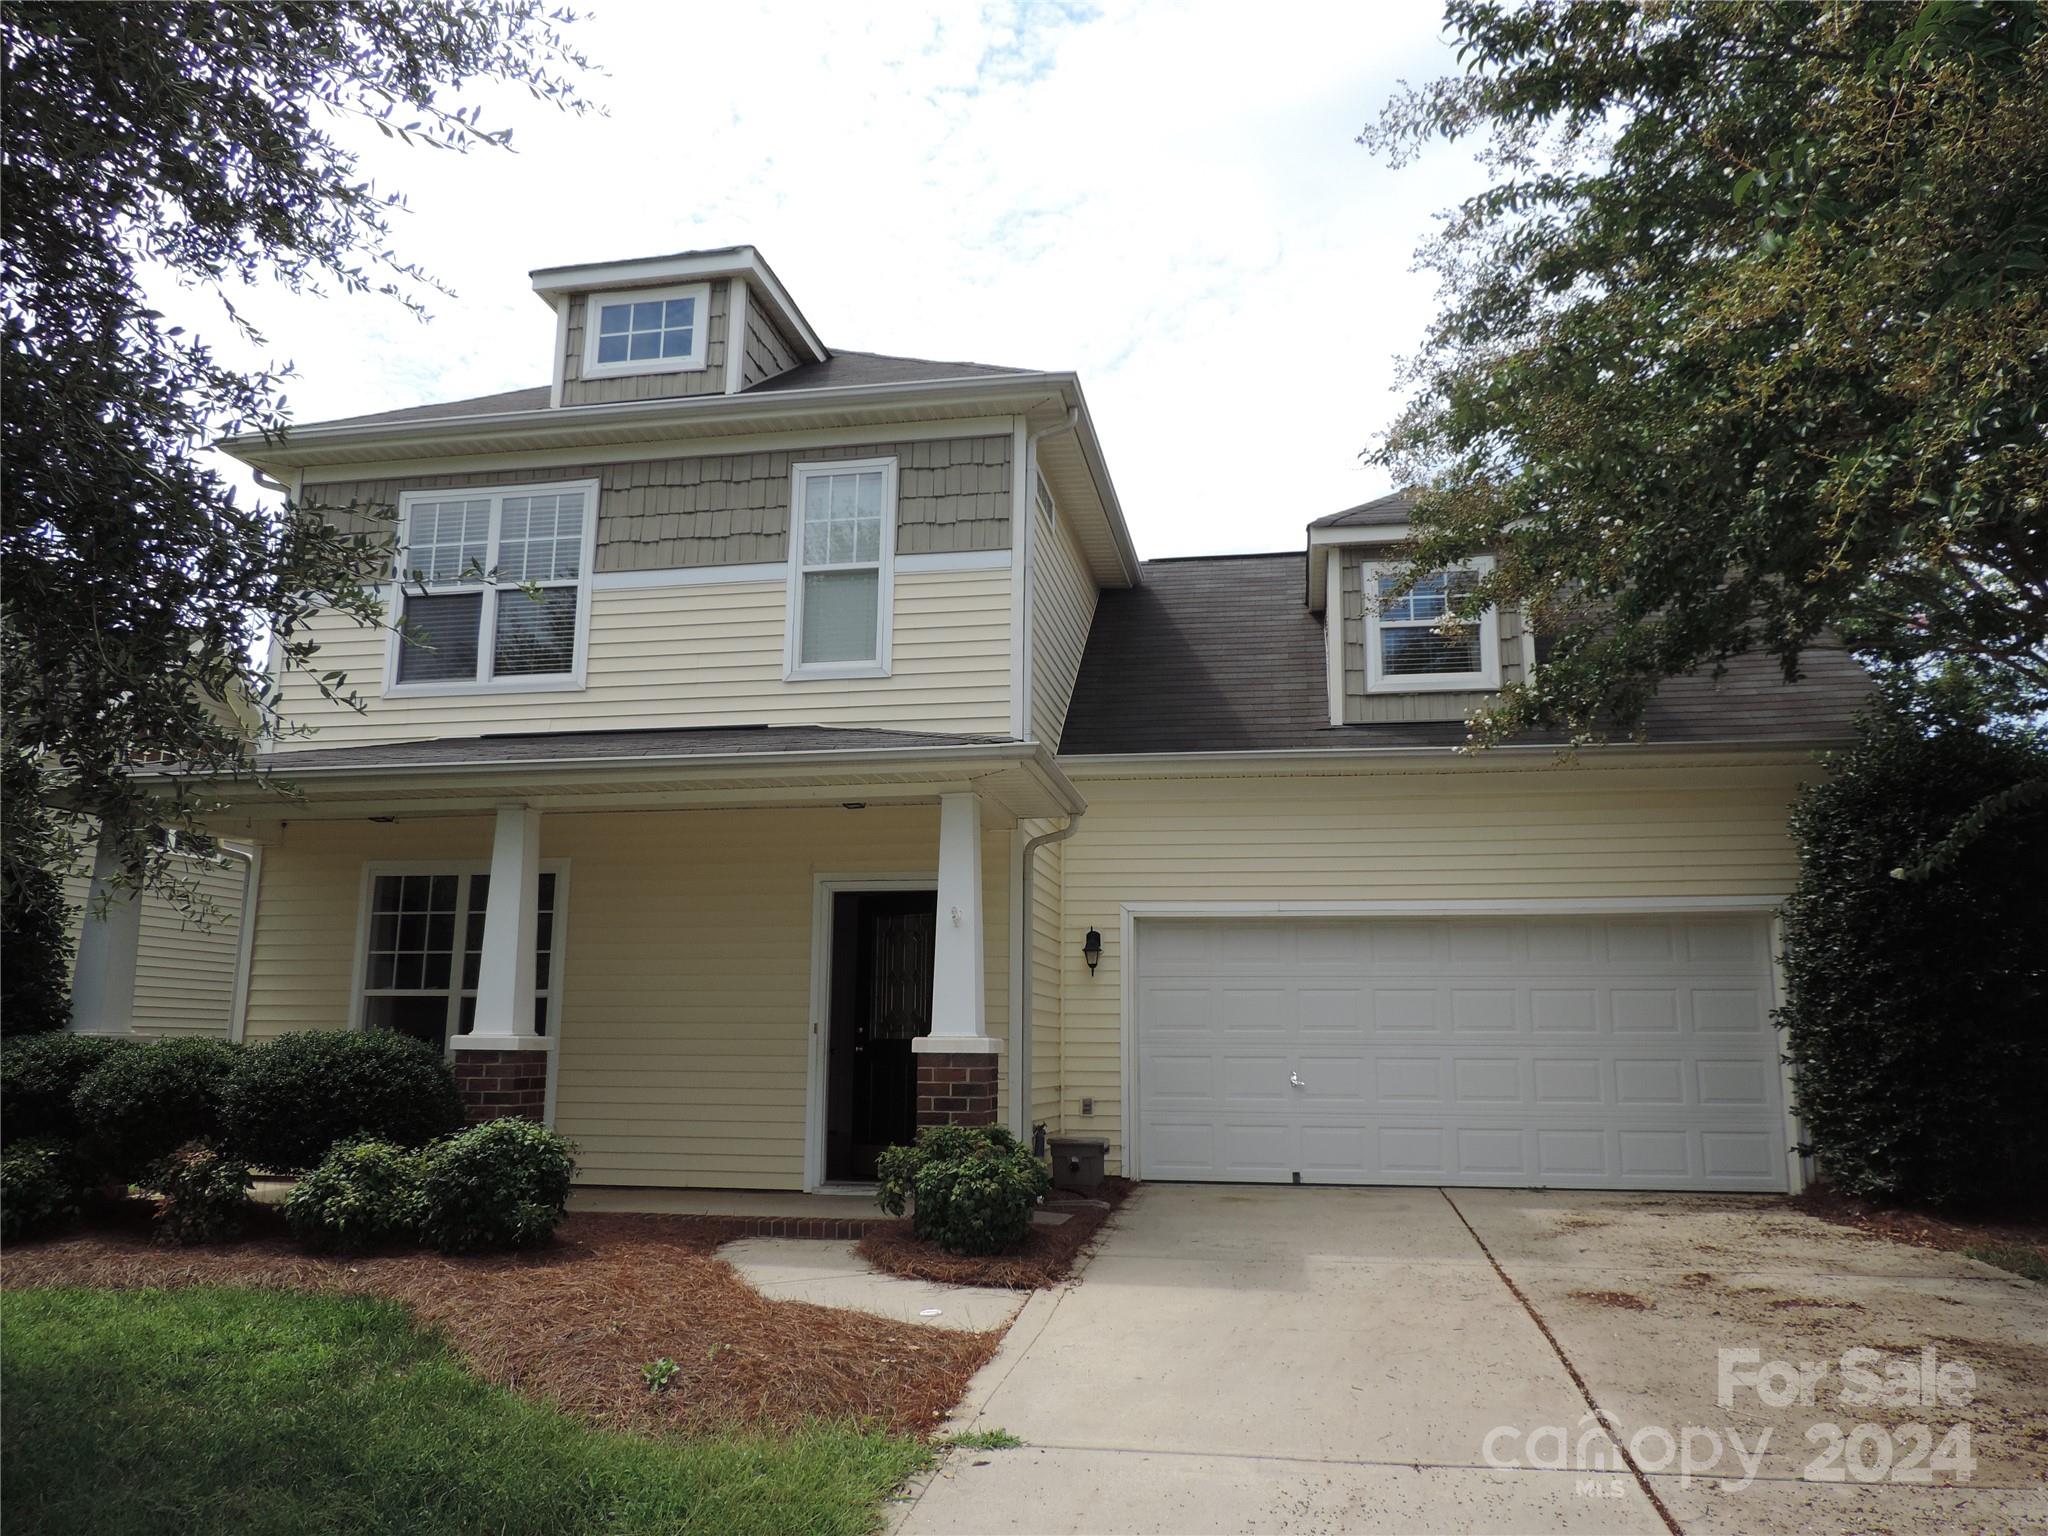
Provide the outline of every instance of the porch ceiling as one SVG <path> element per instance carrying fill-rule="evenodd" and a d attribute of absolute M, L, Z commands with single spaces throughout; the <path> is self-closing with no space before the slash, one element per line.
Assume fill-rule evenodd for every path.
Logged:
<path fill-rule="evenodd" d="M 1085 810 L 1085 802 L 1041 744 L 997 738 L 947 737 L 926 733 L 759 727 L 746 730 L 594 733 L 472 738 L 265 754 L 257 778 L 192 785 L 222 807 L 213 820 L 219 823 L 356 819 L 374 815 L 483 809 L 515 801 L 546 809 L 674 809 L 931 802 L 944 793 L 972 791 L 982 796 L 991 816 L 1019 819 L 1066 816 Z M 156 776 L 173 781 L 180 775 L 168 768 Z"/>

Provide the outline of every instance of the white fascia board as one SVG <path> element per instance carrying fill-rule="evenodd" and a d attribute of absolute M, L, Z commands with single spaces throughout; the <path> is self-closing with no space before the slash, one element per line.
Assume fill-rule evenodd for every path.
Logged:
<path fill-rule="evenodd" d="M 1141 565 L 1094 427 L 1091 414 L 1076 375 L 1059 375 L 1079 414 L 1076 429 L 1077 440 L 1098 490 L 1127 583 L 1134 588 L 1142 583 Z"/>
<path fill-rule="evenodd" d="M 715 277 L 741 277 L 756 283 L 816 361 L 824 361 L 831 355 L 758 250 L 748 245 L 714 251 L 534 270 L 530 275 L 535 292 L 550 302 L 561 293 L 651 285 Z"/>
<path fill-rule="evenodd" d="M 1677 744 L 1591 743 L 1575 748 L 1559 743 L 1505 743 L 1477 750 L 1462 745 L 1281 749 L 1170 753 L 1062 754 L 1058 763 L 1071 779 L 1192 776 L 1268 776 L 1302 773 L 1405 771 L 1400 765 L 1433 758 L 1477 771 L 1523 771 L 1534 757 L 1579 756 L 1578 767 L 1621 766 L 1625 756 L 1628 766 L 1676 764 L 1707 755 L 1752 766 L 1810 766 L 1812 749 L 1832 743 L 1818 738 L 1812 742 L 1770 743 L 1727 741 Z"/>
<path fill-rule="evenodd" d="M 1318 550 L 1360 546 L 1375 547 L 1396 544 L 1410 540 L 1413 530 L 1408 522 L 1398 524 L 1364 527 L 1347 527 L 1309 528 L 1307 605 L 1310 612 L 1322 612 L 1327 601 L 1325 562 L 1313 558 Z"/>
<path fill-rule="evenodd" d="M 935 775 L 949 768 L 975 769 L 1014 763 L 1030 769 L 1064 806 L 1067 814 L 1085 813 L 1086 802 L 1044 745 L 1028 742 L 993 743 L 893 748 L 836 748 L 782 752 L 612 756 L 569 759 L 540 757 L 477 762 L 350 764 L 259 767 L 257 776 L 293 782 L 316 778 L 324 782 L 345 782 L 352 777 L 383 781 L 409 774 L 437 779 L 474 775 L 490 779 L 511 772 L 569 778 L 584 772 L 713 770 L 726 774 L 739 767 L 760 770 L 821 767 L 842 768 L 871 764 L 888 769 L 929 768 Z M 140 776 L 177 780 L 179 774 L 159 772 Z"/>

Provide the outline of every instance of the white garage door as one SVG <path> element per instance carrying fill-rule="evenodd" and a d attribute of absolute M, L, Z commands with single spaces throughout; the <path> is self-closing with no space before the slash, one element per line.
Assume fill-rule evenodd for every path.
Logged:
<path fill-rule="evenodd" d="M 1759 917 L 1688 915 L 1662 917 L 1400 918 L 1351 920 L 1141 919 L 1136 927 L 1136 1107 L 1139 1173 L 1144 1179 L 1774 1191 L 1785 1188 L 1788 1166 L 1767 925 Z"/>

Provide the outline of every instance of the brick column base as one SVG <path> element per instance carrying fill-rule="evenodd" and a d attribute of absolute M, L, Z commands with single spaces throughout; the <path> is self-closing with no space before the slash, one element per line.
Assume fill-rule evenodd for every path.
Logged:
<path fill-rule="evenodd" d="M 469 1125 L 501 1118 L 522 1118 L 538 1122 L 544 1120 L 548 1054 L 541 1051 L 456 1050 L 453 1059 L 453 1072 Z"/>
<path fill-rule="evenodd" d="M 915 1055 L 917 1082 L 917 1125 L 945 1125 L 984 1126 L 998 1124 L 998 1058 L 989 1054 L 957 1054 L 931 1053 Z"/>

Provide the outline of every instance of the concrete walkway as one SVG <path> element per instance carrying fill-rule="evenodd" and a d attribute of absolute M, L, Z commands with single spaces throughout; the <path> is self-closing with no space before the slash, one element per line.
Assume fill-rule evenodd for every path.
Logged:
<path fill-rule="evenodd" d="M 1661 1511 L 1632 1473 L 1553 1469 L 1522 1453 L 1528 1431 L 1557 1425 L 1595 1466 L 1623 1466 L 1587 1402 L 1615 1414 L 1624 1440 L 1641 1424 L 1727 1424 L 1712 1395 L 1719 1345 L 1811 1355 L 1807 1306 L 1752 1306 L 1732 1333 L 1717 1329 L 1704 1298 L 1711 1248 L 1730 1249 L 1754 1270 L 1774 1243 L 1779 1299 L 1798 1295 L 1811 1277 L 1858 1262 L 1900 1268 L 1891 1244 L 1863 1254 L 1857 1239 L 1764 1202 L 1697 1200 L 1703 1230 L 1689 1234 L 1683 1198 L 1476 1192 L 1152 1186 L 1138 1193 L 1077 1283 L 1034 1296 L 962 1406 L 956 1428 L 1005 1429 L 1025 1441 L 1023 1449 L 955 1454 L 898 1509 L 900 1532 L 1461 1532 L 2009 1529 L 2048 1520 L 2037 1471 L 2001 1464 L 1996 1488 L 1832 1488 L 1782 1479 L 1734 1494 L 1676 1472 L 1648 1479 Z M 1907 1263 L 1953 1339 L 1997 1332 L 2011 1361 L 2021 1338 L 2048 1340 L 2048 1306 L 2022 1283 L 1949 1256 L 1917 1254 Z M 1934 1327 L 1909 1296 L 1866 1343 L 1899 1346 Z M 2025 1384 L 2005 1383 L 2005 1406 L 2022 1426 L 2033 1407 Z"/>
<path fill-rule="evenodd" d="M 939 1285 L 880 1272 L 861 1259 L 850 1241 L 751 1237 L 724 1245 L 717 1252 L 755 1288 L 772 1297 L 861 1311 L 918 1324 L 967 1331 L 985 1331 L 1006 1326 L 1026 1299 L 1014 1290 Z"/>

